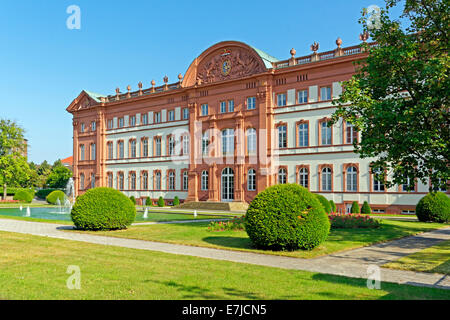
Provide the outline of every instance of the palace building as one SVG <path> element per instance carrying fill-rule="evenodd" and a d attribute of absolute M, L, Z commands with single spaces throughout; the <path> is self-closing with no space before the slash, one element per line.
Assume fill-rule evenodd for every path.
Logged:
<path fill-rule="evenodd" d="M 342 41 L 338 38 L 336 50 L 318 53 L 319 45 L 315 42 L 311 47 L 312 55 L 297 57 L 293 48 L 290 59 L 282 61 L 244 43 L 233 41 L 221 42 L 210 47 L 192 62 L 184 76 L 180 74 L 177 82 L 169 84 L 166 76 L 162 86 L 156 87 L 155 80 L 146 90 L 140 82 L 137 91 L 132 91 L 130 85 L 124 94 L 118 88 L 112 96 L 83 91 L 66 110 L 73 115 L 73 169 L 76 194 L 80 194 L 90 188 L 104 186 L 118 189 L 142 202 L 149 197 L 156 202 L 161 195 L 169 205 L 176 196 L 183 202 L 250 202 L 259 192 L 272 185 L 280 183 L 297 183 L 334 201 L 341 212 L 348 211 L 353 201 L 369 203 L 375 212 L 411 213 L 419 200 L 428 190 L 428 186 L 416 182 L 413 191 L 407 193 L 407 185 L 388 189 L 370 170 L 371 159 L 360 159 L 353 151 L 353 142 L 359 135 L 350 124 L 343 122 L 328 127 L 327 123 L 335 110 L 332 101 L 342 93 L 341 82 L 350 79 L 355 72 L 354 62 L 365 59 L 367 55 L 360 45 L 341 48 Z M 362 35 L 361 41 L 368 38 Z"/>

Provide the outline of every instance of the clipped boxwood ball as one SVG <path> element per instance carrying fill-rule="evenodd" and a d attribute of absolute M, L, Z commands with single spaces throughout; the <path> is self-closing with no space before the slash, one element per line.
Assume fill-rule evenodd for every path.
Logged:
<path fill-rule="evenodd" d="M 20 191 L 16 192 L 13 198 L 13 200 L 16 200 L 21 201 L 27 203 L 31 203 L 34 197 L 32 193 L 32 191 L 24 190 L 18 190 Z"/>
<path fill-rule="evenodd" d="M 314 194 L 320 202 L 322 205 L 326 213 L 330 213 L 332 212 L 332 208 L 330 202 L 323 196 L 319 194 Z"/>
<path fill-rule="evenodd" d="M 428 222 L 428 221 L 441 223 L 450 222 L 450 199 L 445 193 L 441 192 L 436 192 L 434 193 L 430 193 L 423 197 L 419 202 L 416 207 L 416 214 L 419 220 L 423 222 Z"/>
<path fill-rule="evenodd" d="M 109 188 L 102 188 L 89 189 L 86 193 L 78 197 L 72 209 L 71 214 L 72 221 L 78 229 L 87 230 L 111 230 L 124 229 L 134 221 L 136 216 L 136 210 L 135 206 L 129 198 L 117 190 Z"/>
<path fill-rule="evenodd" d="M 290 250 L 305 249 L 310 250 L 319 245 L 327 238 L 330 228 L 330 223 L 328 217 L 319 201 L 314 194 L 310 193 L 307 189 L 297 184 L 281 184 L 267 188 L 256 196 L 249 206 L 244 220 L 246 232 L 255 246 L 260 249 L 279 250 Z"/>
<path fill-rule="evenodd" d="M 66 196 L 64 192 L 59 190 L 56 190 L 52 192 L 46 197 L 46 201 L 49 203 L 54 205 L 57 204 L 57 200 L 58 198 L 60 200 L 60 204 L 64 204 Z"/>

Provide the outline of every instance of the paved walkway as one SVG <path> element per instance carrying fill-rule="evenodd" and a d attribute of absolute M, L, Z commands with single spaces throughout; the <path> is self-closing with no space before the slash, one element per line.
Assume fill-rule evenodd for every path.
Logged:
<path fill-rule="evenodd" d="M 351 250 L 311 259 L 303 259 L 252 253 L 181 245 L 130 239 L 101 236 L 63 231 L 74 227 L 61 225 L 15 220 L 0 219 L 0 231 L 6 231 L 20 233 L 106 245 L 163 252 L 184 255 L 258 265 L 289 269 L 302 270 L 358 278 L 368 278 L 368 265 L 375 265 L 379 266 L 446 240 L 450 240 L 450 227 L 425 233 L 418 235 L 367 247 Z M 381 268 L 381 281 L 421 286 L 427 286 L 439 288 L 450 289 L 450 277 L 440 274 L 434 274 Z"/>

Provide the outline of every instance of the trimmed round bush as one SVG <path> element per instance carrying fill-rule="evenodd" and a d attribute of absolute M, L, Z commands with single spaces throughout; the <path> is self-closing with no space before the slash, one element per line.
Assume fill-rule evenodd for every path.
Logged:
<path fill-rule="evenodd" d="M 332 212 L 332 208 L 329 201 L 323 196 L 319 194 L 314 194 L 322 205 L 324 209 L 327 214 Z"/>
<path fill-rule="evenodd" d="M 180 201 L 178 196 L 175 196 L 174 200 L 173 201 L 173 206 L 177 206 L 180 205 Z"/>
<path fill-rule="evenodd" d="M 101 187 L 88 190 L 86 193 L 78 197 L 71 211 L 71 218 L 77 228 L 84 230 L 112 230 L 125 229 L 135 220 L 136 214 L 136 210 L 135 206 L 129 198 L 119 191 L 114 189 Z"/>
<path fill-rule="evenodd" d="M 246 232 L 255 246 L 260 249 L 277 250 L 292 250 L 303 249 L 310 250 L 319 245 L 327 238 L 330 228 L 330 223 L 326 213 L 316 196 L 303 187 L 297 184 L 281 184 L 267 188 L 256 196 L 249 206 L 244 220 Z"/>
<path fill-rule="evenodd" d="M 364 201 L 363 205 L 361 209 L 361 213 L 364 214 L 371 214 L 372 212 L 370 207 L 367 201 Z"/>
<path fill-rule="evenodd" d="M 34 197 L 34 192 L 33 192 L 26 190 L 20 190 L 16 192 L 13 198 L 13 200 L 17 200 L 22 202 L 31 203 Z"/>
<path fill-rule="evenodd" d="M 157 203 L 158 205 L 158 207 L 164 207 L 165 205 L 165 204 L 164 200 L 162 196 L 160 196 Z"/>
<path fill-rule="evenodd" d="M 153 203 L 150 197 L 147 197 L 145 201 L 145 205 L 148 206 L 153 206 Z"/>
<path fill-rule="evenodd" d="M 52 191 L 46 198 L 46 201 L 51 204 L 56 205 L 57 203 L 57 199 L 59 199 L 61 204 L 64 204 L 66 196 L 64 192 L 59 190 L 54 190 L 56 191 Z"/>
<path fill-rule="evenodd" d="M 352 214 L 359 214 L 360 212 L 360 208 L 358 202 L 354 201 L 352 204 L 351 211 Z"/>
<path fill-rule="evenodd" d="M 441 192 L 432 192 L 423 197 L 418 203 L 416 207 L 416 215 L 419 221 L 426 222 L 435 222 L 444 223 L 450 221 L 450 199 L 445 193 Z"/>
<path fill-rule="evenodd" d="M 336 212 L 337 210 L 337 208 L 335 202 L 332 200 L 330 200 L 330 204 L 332 212 Z"/>

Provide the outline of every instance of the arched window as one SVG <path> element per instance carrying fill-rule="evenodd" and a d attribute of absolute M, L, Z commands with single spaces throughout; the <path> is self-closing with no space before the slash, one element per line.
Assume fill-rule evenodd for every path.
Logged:
<path fill-rule="evenodd" d="M 80 154 L 79 159 L 80 161 L 84 161 L 85 159 L 85 148 L 84 144 L 81 144 L 80 147 Z"/>
<path fill-rule="evenodd" d="M 155 174 L 155 190 L 161 190 L 161 172 L 159 171 L 158 170 Z"/>
<path fill-rule="evenodd" d="M 147 190 L 148 188 L 148 172 L 146 171 L 145 170 L 142 174 L 142 188 L 143 190 Z"/>
<path fill-rule="evenodd" d="M 303 122 L 303 123 L 298 124 L 298 147 L 307 147 L 309 142 L 308 123 Z"/>
<path fill-rule="evenodd" d="M 356 130 L 352 123 L 346 122 L 346 140 L 347 144 L 353 144 L 354 141 L 357 137 Z"/>
<path fill-rule="evenodd" d="M 287 173 L 285 168 L 280 168 L 278 171 L 278 183 L 281 184 L 286 184 L 287 182 Z"/>
<path fill-rule="evenodd" d="M 118 173 L 118 186 L 119 190 L 124 190 L 124 176 L 123 172 L 119 172 L 121 173 Z"/>
<path fill-rule="evenodd" d="M 113 175 L 112 173 L 108 173 L 107 176 L 107 184 L 109 188 L 113 188 Z"/>
<path fill-rule="evenodd" d="M 304 187 L 307 188 L 308 188 L 309 180 L 309 173 L 307 168 L 301 168 L 299 171 L 299 184 Z"/>
<path fill-rule="evenodd" d="M 96 160 L 96 145 L 97 144 L 93 143 L 91 145 L 91 160 Z"/>
<path fill-rule="evenodd" d="M 134 158 L 136 158 L 136 140 L 132 139 L 129 143 L 130 143 L 130 153 L 129 157 Z"/>
<path fill-rule="evenodd" d="M 175 190 L 175 173 L 172 171 L 170 171 L 168 177 L 168 185 L 169 183 L 168 188 L 170 190 Z"/>
<path fill-rule="evenodd" d="M 95 188 L 95 184 L 96 182 L 95 177 L 95 173 L 92 173 L 91 176 L 91 189 Z"/>
<path fill-rule="evenodd" d="M 123 159 L 124 157 L 124 141 L 119 141 L 118 143 L 119 159 Z"/>
<path fill-rule="evenodd" d="M 223 155 L 233 155 L 234 153 L 234 129 L 226 129 L 222 131 L 222 151 Z"/>
<path fill-rule="evenodd" d="M 208 182 L 209 184 L 208 177 L 208 171 L 204 170 L 202 173 L 201 178 L 201 190 L 208 190 Z"/>
<path fill-rule="evenodd" d="M 252 128 L 249 128 L 247 131 L 247 153 L 250 154 L 256 154 L 257 150 L 257 140 L 256 129 Z"/>
<path fill-rule="evenodd" d="M 332 191 L 332 172 L 331 168 L 327 167 L 326 167 L 322 169 L 322 178 L 321 176 L 322 182 L 322 191 Z"/>
<path fill-rule="evenodd" d="M 131 172 L 130 177 L 130 189 L 132 190 L 136 190 L 136 174 L 135 172 Z"/>
<path fill-rule="evenodd" d="M 332 131 L 331 127 L 328 127 L 328 121 L 324 121 L 322 122 L 321 123 L 321 145 L 331 145 L 332 135 Z"/>
<path fill-rule="evenodd" d="M 347 174 L 346 179 L 347 191 L 349 191 L 356 192 L 358 188 L 357 187 L 357 169 L 353 166 L 351 166 L 347 168 L 346 173 Z"/>
<path fill-rule="evenodd" d="M 108 159 L 113 159 L 114 155 L 113 154 L 113 142 L 108 142 Z"/>
<path fill-rule="evenodd" d="M 248 191 L 256 191 L 256 173 L 255 169 L 250 169 L 248 172 Z"/>
<path fill-rule="evenodd" d="M 183 141 L 182 150 L 182 154 L 185 155 L 189 154 L 189 135 L 185 134 L 187 135 L 183 135 L 182 139 Z"/>
<path fill-rule="evenodd" d="M 142 155 L 143 157 L 147 157 L 149 156 L 148 139 L 149 138 L 146 138 L 142 139 Z"/>

